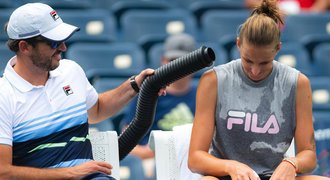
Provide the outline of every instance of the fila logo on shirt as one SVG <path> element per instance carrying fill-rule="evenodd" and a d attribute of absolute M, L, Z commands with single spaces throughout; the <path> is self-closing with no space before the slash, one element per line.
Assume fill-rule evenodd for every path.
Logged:
<path fill-rule="evenodd" d="M 251 131 L 250 132 L 266 134 L 266 133 L 271 134 L 277 134 L 279 131 L 279 125 L 275 115 L 271 114 L 266 122 L 263 127 L 258 127 L 258 117 L 257 113 L 253 113 L 240 111 L 236 111 L 230 110 L 229 112 L 228 110 L 227 125 L 227 129 L 230 130 L 232 129 L 234 125 L 237 126 L 244 126 L 244 131 L 247 132 Z"/>
<path fill-rule="evenodd" d="M 73 94 L 73 92 L 70 86 L 71 85 L 66 85 L 68 86 L 64 86 L 63 89 L 66 95 L 68 96 L 72 94 Z"/>

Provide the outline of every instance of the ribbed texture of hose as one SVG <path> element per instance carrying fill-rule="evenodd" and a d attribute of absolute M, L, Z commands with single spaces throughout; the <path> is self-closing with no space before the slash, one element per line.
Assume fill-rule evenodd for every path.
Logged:
<path fill-rule="evenodd" d="M 204 46 L 192 52 L 156 69 L 154 74 L 146 78 L 141 85 L 135 116 L 133 120 L 129 125 L 119 137 L 118 141 L 119 145 L 119 157 L 121 161 L 126 156 L 137 144 L 145 135 L 153 124 L 157 102 L 158 97 L 158 93 L 161 88 L 175 81 L 195 72 L 211 65 L 215 59 L 215 55 L 212 49 Z"/>

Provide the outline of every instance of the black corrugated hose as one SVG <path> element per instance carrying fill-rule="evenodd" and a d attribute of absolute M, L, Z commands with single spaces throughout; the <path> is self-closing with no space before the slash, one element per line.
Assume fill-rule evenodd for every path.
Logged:
<path fill-rule="evenodd" d="M 141 85 L 137 103 L 136 112 L 135 116 L 133 120 L 128 126 L 120 135 L 118 140 L 119 146 L 119 156 L 120 160 L 124 159 L 126 156 L 137 144 L 145 135 L 153 124 L 156 107 L 157 103 L 158 95 L 159 90 L 169 84 L 175 81 L 195 72 L 204 68 L 212 65 L 215 59 L 215 55 L 213 50 L 208 47 L 203 46 L 198 49 L 192 52 L 156 69 L 153 75 L 149 76 L 145 79 Z"/>

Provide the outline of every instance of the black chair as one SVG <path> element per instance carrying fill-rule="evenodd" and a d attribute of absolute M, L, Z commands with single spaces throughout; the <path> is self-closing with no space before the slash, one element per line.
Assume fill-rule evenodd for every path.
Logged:
<path fill-rule="evenodd" d="M 5 30 L 4 29 L 5 26 L 8 22 L 11 14 L 14 10 L 15 9 L 4 8 L 6 9 L 1 9 L 0 12 L 0 29 L 1 27 L 0 34 L 0 41 L 6 41 L 8 40 L 8 36 Z"/>
<path fill-rule="evenodd" d="M 32 3 L 39 2 L 47 4 L 56 10 L 63 9 L 71 9 L 69 10 L 76 9 L 88 9 L 91 7 L 92 3 L 92 1 L 86 0 L 37 0 L 39 1 L 31 0 L 19 0 L 20 4 L 21 5 L 27 3 Z"/>
<path fill-rule="evenodd" d="M 80 27 L 80 31 L 77 32 L 66 42 L 70 44 L 78 42 L 112 42 L 117 40 L 118 33 L 116 24 L 114 16 L 109 11 L 100 9 L 79 10 L 59 10 L 58 13 L 64 22 Z"/>
<path fill-rule="evenodd" d="M 313 174 L 325 176 L 326 177 L 330 177 L 330 169 L 329 171 L 330 163 L 330 133 L 330 111 L 325 111 L 327 112 L 321 111 L 322 112 L 316 111 L 313 112 L 314 122 L 314 135 L 316 146 L 316 152 L 318 165 L 314 171 L 313 170 Z"/>
<path fill-rule="evenodd" d="M 155 0 L 118 0 L 112 4 L 109 8 L 116 18 L 117 24 L 118 22 L 118 27 L 121 28 L 120 25 L 119 21 L 120 21 L 122 15 L 126 12 L 132 10 L 163 10 L 175 7 L 176 6 L 172 6 L 172 4 L 165 1 Z"/>
<path fill-rule="evenodd" d="M 287 15 L 285 18 L 285 25 L 283 30 L 282 39 L 284 41 L 300 41 L 304 38 L 309 37 L 307 36 L 322 35 L 329 35 L 330 31 L 328 25 L 329 27 L 330 19 L 330 13 L 301 13 L 299 14 L 291 15 Z"/>
<path fill-rule="evenodd" d="M 186 1 L 186 2 L 186 6 L 184 6 L 195 15 L 197 19 L 199 24 L 200 24 L 201 16 L 205 13 L 212 10 L 218 10 L 222 11 L 231 10 L 244 10 L 246 9 L 245 5 L 244 0 L 229 0 L 231 1 L 225 0 L 188 0 L 190 1 Z M 185 1 L 181 1 L 184 2 L 185 2 Z"/>
<path fill-rule="evenodd" d="M 128 11 L 121 16 L 120 22 L 122 29 L 122 39 L 125 41 L 134 42 L 138 43 L 147 53 L 148 50 L 153 44 L 164 41 L 166 37 L 170 34 L 180 33 L 184 32 L 192 35 L 196 37 L 198 33 L 195 19 L 193 15 L 188 11 L 181 9 L 167 9 L 165 10 L 132 10 Z"/>
<path fill-rule="evenodd" d="M 203 38 L 207 41 L 216 42 L 223 46 L 228 54 L 234 45 L 235 45 L 236 39 L 240 25 L 246 20 L 250 13 L 248 10 L 211 10 L 202 15 L 201 19 L 202 27 L 201 26 Z"/>
<path fill-rule="evenodd" d="M 325 42 L 330 42 L 330 26 L 329 28 L 330 20 L 330 12 L 324 13 L 302 13 L 293 15 L 289 15 L 285 17 L 285 24 L 282 35 L 282 41 L 293 41 L 302 43 L 306 47 L 311 57 L 315 47 L 319 44 Z"/>
<path fill-rule="evenodd" d="M 106 120 L 96 124 L 90 124 L 90 128 L 95 128 L 100 131 L 106 131 L 115 130 L 118 134 L 122 131 L 121 130 L 119 126 L 120 122 L 122 119 L 124 115 L 126 110 L 127 110 L 126 105 L 124 108 L 114 115 Z M 102 78 L 95 78 L 92 83 L 92 84 L 99 94 L 115 88 L 127 80 L 127 78 L 106 77 L 100 77 Z"/>
<path fill-rule="evenodd" d="M 107 76 L 108 77 L 122 77 L 127 78 L 134 74 L 137 74 L 145 68 L 145 56 L 141 48 L 137 45 L 133 43 L 76 43 L 71 46 L 68 50 L 66 54 L 66 58 L 76 61 L 83 68 L 86 73 L 87 77 L 91 80 L 94 78 Z"/>
<path fill-rule="evenodd" d="M 215 53 L 216 58 L 214 64 L 209 67 L 207 67 L 195 73 L 194 78 L 198 78 L 207 70 L 215 66 L 228 62 L 228 58 L 227 54 L 223 48 L 218 44 L 217 43 L 203 42 L 198 42 L 196 46 L 196 49 L 204 45 L 204 46 L 212 48 Z M 163 43 L 158 43 L 151 47 L 148 53 L 148 57 L 149 63 L 148 61 L 148 66 L 155 69 L 161 66 L 161 58 L 163 54 L 163 51 L 164 47 Z"/>
<path fill-rule="evenodd" d="M 323 43 L 316 46 L 314 51 L 313 54 L 313 71 L 314 75 L 321 76 L 330 76 L 330 42 L 328 43 Z"/>
<path fill-rule="evenodd" d="M 310 81 L 312 90 L 313 110 L 316 111 L 330 111 L 330 84 L 329 82 L 330 76 L 312 76 L 314 77 L 310 77 Z"/>
<path fill-rule="evenodd" d="M 10 0 L 1 0 L 0 3 L 0 8 L 1 10 L 7 8 L 13 8 L 15 4 L 14 5 L 14 1 Z"/>
<path fill-rule="evenodd" d="M 288 42 L 286 43 L 284 42 L 281 49 L 276 56 L 275 59 L 284 64 L 286 64 L 294 68 L 295 68 L 303 73 L 308 76 L 312 76 L 313 75 L 312 68 L 312 63 L 310 58 L 309 57 L 308 52 L 304 46 L 302 44 L 293 42 Z"/>
<path fill-rule="evenodd" d="M 8 61 L 9 61 L 9 59 L 13 57 L 15 55 L 14 52 L 10 51 L 8 47 L 6 46 L 5 42 L 1 42 L 0 45 L 0 53 L 1 57 L 0 62 L 0 75 L 1 77 L 3 73 Z"/>

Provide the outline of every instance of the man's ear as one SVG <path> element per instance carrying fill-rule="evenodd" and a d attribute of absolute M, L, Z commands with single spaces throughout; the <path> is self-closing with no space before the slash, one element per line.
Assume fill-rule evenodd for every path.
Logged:
<path fill-rule="evenodd" d="M 24 53 L 28 52 L 29 50 L 30 52 L 31 46 L 31 45 L 26 42 L 27 41 L 22 40 L 18 43 L 19 51 L 19 52 Z"/>

